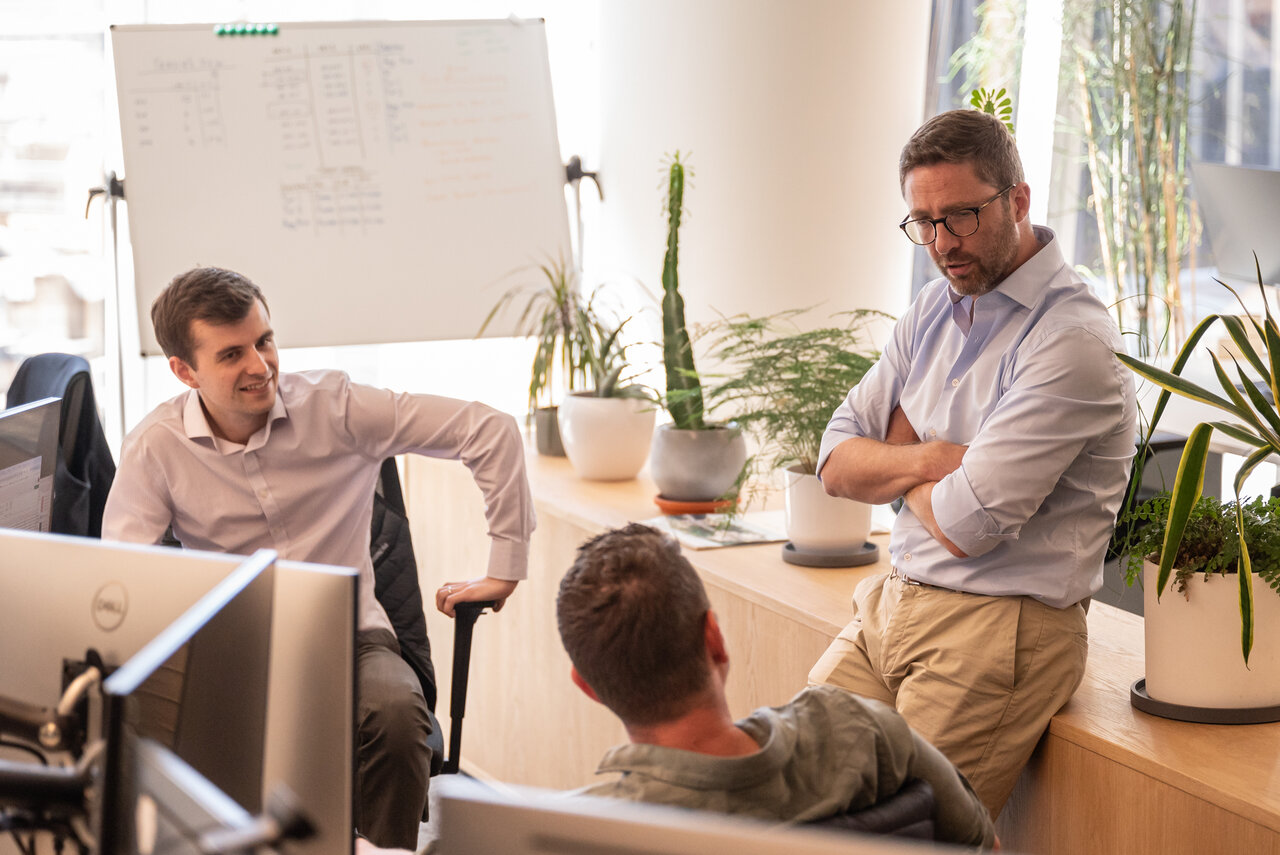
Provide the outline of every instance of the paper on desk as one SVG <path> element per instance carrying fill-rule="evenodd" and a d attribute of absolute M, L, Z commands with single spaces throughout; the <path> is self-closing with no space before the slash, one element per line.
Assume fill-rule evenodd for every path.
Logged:
<path fill-rule="evenodd" d="M 724 514 L 694 514 L 663 516 L 641 521 L 645 524 L 672 534 L 683 546 L 693 549 L 703 549 L 755 543 L 779 542 L 787 539 L 784 530 L 782 511 L 764 511 L 750 513 L 735 517 Z"/>
<path fill-rule="evenodd" d="M 661 516 L 641 521 L 645 524 L 672 534 L 683 546 L 693 549 L 704 549 L 738 545 L 787 541 L 784 512 L 780 510 L 750 512 L 731 519 L 726 514 L 696 514 Z M 896 515 L 888 505 L 873 505 L 871 534 L 888 534 Z"/>

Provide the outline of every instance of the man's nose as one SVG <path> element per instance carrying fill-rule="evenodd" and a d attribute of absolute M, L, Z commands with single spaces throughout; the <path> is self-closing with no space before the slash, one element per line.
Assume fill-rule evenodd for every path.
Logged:
<path fill-rule="evenodd" d="M 961 239 L 952 234 L 943 223 L 936 224 L 936 233 L 934 243 L 935 251 L 941 254 L 945 254 L 957 248 L 961 244 Z"/>

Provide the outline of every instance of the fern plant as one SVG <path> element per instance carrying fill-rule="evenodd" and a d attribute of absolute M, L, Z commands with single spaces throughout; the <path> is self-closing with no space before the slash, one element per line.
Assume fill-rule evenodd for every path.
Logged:
<path fill-rule="evenodd" d="M 870 345 L 865 329 L 871 320 L 890 316 L 866 309 L 840 314 L 844 322 L 812 330 L 801 330 L 794 321 L 804 310 L 793 310 L 759 318 L 739 316 L 724 318 L 707 329 L 712 340 L 709 355 L 721 365 L 717 373 L 706 375 L 706 397 L 712 410 L 730 412 L 732 419 L 759 442 L 761 462 L 771 469 L 798 464 L 805 474 L 815 474 L 822 435 L 834 411 L 880 356 Z"/>
<path fill-rule="evenodd" d="M 1188 513 L 1173 561 L 1170 583 L 1175 592 L 1186 594 L 1187 584 L 1194 576 L 1238 574 L 1243 555 L 1241 546 L 1246 544 L 1251 570 L 1280 595 L 1280 498 L 1260 497 L 1240 502 L 1221 500 L 1211 496 L 1201 496 Z M 1168 492 L 1163 492 L 1125 513 L 1120 526 L 1129 532 L 1119 547 L 1127 583 L 1133 585 L 1141 578 L 1144 562 L 1160 563 L 1166 545 L 1171 497 Z"/>

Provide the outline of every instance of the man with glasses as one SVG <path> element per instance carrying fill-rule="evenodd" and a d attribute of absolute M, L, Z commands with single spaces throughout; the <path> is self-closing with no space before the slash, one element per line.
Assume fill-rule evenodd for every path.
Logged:
<path fill-rule="evenodd" d="M 926 247 L 943 276 L 928 284 L 896 326 L 880 360 L 835 412 L 824 435 L 818 469 L 828 493 L 876 504 L 903 499 L 890 541 L 891 573 L 865 579 L 854 593 L 854 617 L 816 664 L 809 677 L 894 705 L 912 726 L 962 770 L 996 817 L 1049 720 L 1081 683 L 1087 650 L 1086 611 L 1089 597 L 1101 587 L 1104 555 L 1123 496 L 1134 445 L 1136 413 L 1132 378 L 1112 353 L 1121 348 L 1120 334 L 1105 307 L 1066 263 L 1052 231 L 1029 223 L 1030 194 L 1013 137 L 998 119 L 976 110 L 957 110 L 929 119 L 906 144 L 900 159 L 900 185 L 910 212 L 899 226 L 912 242 Z"/>

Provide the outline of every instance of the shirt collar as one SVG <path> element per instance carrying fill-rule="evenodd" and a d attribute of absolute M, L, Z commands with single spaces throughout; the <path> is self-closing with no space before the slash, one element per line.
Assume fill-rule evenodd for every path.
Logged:
<path fill-rule="evenodd" d="M 739 789 L 759 784 L 777 773 L 785 764 L 792 750 L 787 737 L 775 721 L 763 722 L 760 713 L 776 715 L 772 710 L 759 710 L 752 716 L 736 723 L 762 746 L 755 754 L 733 757 L 719 757 L 673 748 L 643 744 L 627 744 L 615 747 L 606 753 L 597 770 L 597 774 L 613 772 L 636 773 L 677 786 L 700 790 Z"/>
<path fill-rule="evenodd" d="M 1015 270 L 994 289 L 993 293 L 999 293 L 1023 306 L 1030 308 L 1037 304 L 1043 296 L 1046 284 L 1064 266 L 1065 262 L 1053 231 L 1045 226 L 1033 226 L 1033 230 L 1040 247 L 1034 255 Z"/>
<path fill-rule="evenodd" d="M 277 376 L 277 391 L 271 412 L 265 426 L 253 434 L 245 444 L 235 443 L 218 437 L 214 433 L 201 404 L 198 390 L 192 389 L 188 391 L 183 410 L 183 427 L 188 438 L 195 440 L 207 440 L 223 455 L 238 451 L 256 449 L 264 445 L 269 437 L 272 423 L 289 417 L 283 398 L 283 393 Z"/>

